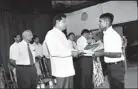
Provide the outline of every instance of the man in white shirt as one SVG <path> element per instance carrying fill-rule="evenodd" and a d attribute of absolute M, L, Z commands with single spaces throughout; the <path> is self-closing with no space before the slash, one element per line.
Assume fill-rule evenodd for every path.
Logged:
<path fill-rule="evenodd" d="M 80 80 L 79 82 L 80 75 L 79 77 L 80 71 L 79 70 L 80 66 L 79 68 L 79 62 L 78 57 L 74 57 L 73 60 L 74 67 L 75 71 L 74 82 L 74 89 L 78 89 L 79 84 Z M 76 35 L 72 32 L 71 31 L 68 35 L 68 40 L 70 48 L 72 51 L 78 51 L 77 45 L 75 41 L 74 42 L 75 36 Z"/>
<path fill-rule="evenodd" d="M 21 39 L 21 37 L 19 34 L 13 36 L 14 38 L 14 42 L 10 47 L 10 48 L 9 52 L 10 50 L 9 55 L 12 62 L 12 64 L 14 60 L 12 58 L 15 54 L 16 56 L 15 51 L 17 48 L 17 46 Z M 14 51 L 14 49 L 15 49 L 15 50 Z"/>
<path fill-rule="evenodd" d="M 34 36 L 33 39 L 34 42 L 33 42 L 32 46 L 34 46 L 35 52 L 36 63 L 35 64 L 37 71 L 38 76 L 41 75 L 42 75 L 39 63 L 38 61 L 41 60 L 42 56 L 43 58 L 43 52 L 42 54 L 43 50 L 42 52 L 42 46 L 39 41 L 39 37 L 38 36 Z"/>
<path fill-rule="evenodd" d="M 30 40 L 31 41 L 33 36 L 31 31 L 29 30 L 25 30 L 22 34 L 22 36 L 23 40 L 17 45 L 17 49 L 15 50 L 15 54 L 17 55 L 12 56 L 12 59 L 16 61 L 16 68 L 17 82 L 18 88 L 22 88 L 35 89 L 37 88 L 37 75 L 36 68 L 34 64 L 35 64 L 35 51 L 34 47 L 30 44 Z"/>
<path fill-rule="evenodd" d="M 87 40 L 89 36 L 89 30 L 88 29 L 84 29 L 83 31 L 82 29 L 81 36 L 82 37 L 78 38 L 77 43 L 78 50 L 84 50 L 84 49 L 88 44 Z"/>
<path fill-rule="evenodd" d="M 75 74 L 73 63 L 73 61 L 72 56 L 76 56 L 80 53 L 76 52 L 72 52 L 70 48 L 69 49 L 69 44 L 67 39 L 65 35 L 62 31 L 65 29 L 66 29 L 67 24 L 66 23 L 66 15 L 62 14 L 60 14 L 56 16 L 55 17 L 53 21 L 54 26 L 52 30 L 48 31 L 48 32 L 45 38 L 46 44 L 48 48 L 50 54 L 50 58 L 52 71 L 52 75 L 56 77 L 57 81 L 57 85 L 56 88 L 63 88 L 61 89 L 69 88 L 73 88 L 73 77 Z"/>
<path fill-rule="evenodd" d="M 102 50 L 97 51 L 93 54 L 96 56 L 104 56 L 104 60 L 107 64 L 107 68 L 108 74 L 109 84 L 111 89 L 125 89 L 124 86 L 124 77 L 125 73 L 124 56 L 122 50 L 122 39 L 120 35 L 112 28 L 112 24 L 114 17 L 111 13 L 105 13 L 101 15 L 99 21 L 99 27 L 103 32 L 104 34 L 103 39 L 104 47 L 104 51 Z"/>
<path fill-rule="evenodd" d="M 32 45 L 34 46 L 35 50 L 35 56 L 38 57 L 42 57 L 43 55 L 42 46 L 40 42 L 39 41 L 39 37 L 38 36 L 34 36 L 33 39 L 33 44 Z"/>
<path fill-rule="evenodd" d="M 12 59 L 14 55 L 17 55 L 15 51 L 17 50 L 17 46 L 20 41 L 21 41 L 21 37 L 20 34 L 17 34 L 13 36 L 14 38 L 14 42 L 10 47 L 10 48 L 9 52 L 10 50 L 9 54 L 10 58 L 10 62 L 11 66 L 9 67 L 11 67 L 14 74 L 15 79 L 16 81 L 16 74 L 15 61 Z"/>
<path fill-rule="evenodd" d="M 68 34 L 68 40 L 70 47 L 70 48 L 72 51 L 75 50 L 77 51 L 78 50 L 77 45 L 74 40 L 75 36 L 76 35 L 72 32 Z"/>
<path fill-rule="evenodd" d="M 85 55 L 79 57 L 80 65 L 80 77 L 81 75 L 80 80 L 80 86 L 77 87 L 80 89 L 91 88 L 92 89 L 93 87 L 92 78 L 93 74 L 92 76 L 93 72 L 93 59 L 91 54 L 90 56 L 86 54 L 87 55 L 83 54 Z M 88 50 L 90 48 L 87 40 L 89 37 L 89 30 L 86 29 L 82 30 L 81 35 L 81 37 L 77 40 L 77 44 L 78 50 L 82 50 L 83 51 L 84 50 Z"/>

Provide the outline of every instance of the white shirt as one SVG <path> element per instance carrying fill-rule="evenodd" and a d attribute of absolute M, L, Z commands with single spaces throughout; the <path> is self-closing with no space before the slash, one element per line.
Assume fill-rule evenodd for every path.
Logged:
<path fill-rule="evenodd" d="M 15 60 L 13 58 L 18 55 L 16 53 L 16 52 L 18 44 L 19 43 L 15 42 L 10 46 L 10 54 L 9 52 L 10 59 Z M 13 71 L 15 75 L 16 73 L 16 68 L 13 68 Z"/>
<path fill-rule="evenodd" d="M 42 43 L 43 54 L 45 57 L 49 59 L 50 58 L 50 54 L 46 43 L 44 39 L 43 45 Z"/>
<path fill-rule="evenodd" d="M 47 33 L 45 40 L 47 44 L 48 50 L 49 48 L 50 56 L 52 71 L 52 75 L 58 77 L 67 77 L 75 75 L 75 72 L 73 64 L 73 59 L 71 55 L 71 50 L 70 50 L 68 41 L 66 37 L 62 31 L 54 27 L 54 28 Z"/>
<path fill-rule="evenodd" d="M 70 48 L 72 51 L 77 50 L 78 50 L 77 45 L 73 40 L 72 42 L 69 38 L 68 40 Z"/>
<path fill-rule="evenodd" d="M 10 59 L 12 59 L 17 55 L 16 52 L 18 43 L 16 42 L 14 42 L 10 47 L 10 52 L 9 53 Z"/>
<path fill-rule="evenodd" d="M 87 39 L 83 36 L 82 36 L 77 40 L 77 44 L 78 50 L 84 50 L 84 49 L 88 44 Z"/>
<path fill-rule="evenodd" d="M 27 42 L 25 42 L 24 40 L 22 41 L 17 45 L 17 49 L 15 50 L 15 54 L 17 54 L 13 57 L 11 58 L 14 60 L 16 60 L 16 65 L 30 65 L 30 60 L 28 51 Z M 33 56 L 34 62 L 35 64 L 35 51 L 34 47 L 30 44 L 29 43 L 30 49 L 31 51 Z"/>
<path fill-rule="evenodd" d="M 81 36 L 77 41 L 77 46 L 78 50 L 85 52 L 86 54 L 83 55 L 86 56 L 92 56 L 92 51 L 90 50 L 84 50 L 84 49 L 88 44 L 87 39 L 83 36 Z"/>
<path fill-rule="evenodd" d="M 103 41 L 104 45 L 104 51 L 107 52 L 121 52 L 122 54 L 122 39 L 120 35 L 112 28 L 112 26 L 108 28 L 104 33 Z M 120 58 L 114 58 L 104 57 L 105 62 L 108 63 L 112 63 L 117 62 L 123 60 L 124 60 L 124 58 L 123 53 Z"/>
<path fill-rule="evenodd" d="M 34 46 L 35 50 L 35 56 L 41 56 L 42 58 L 43 54 L 42 51 L 43 53 L 42 49 L 42 45 L 40 43 L 36 44 L 35 42 L 31 45 Z"/>

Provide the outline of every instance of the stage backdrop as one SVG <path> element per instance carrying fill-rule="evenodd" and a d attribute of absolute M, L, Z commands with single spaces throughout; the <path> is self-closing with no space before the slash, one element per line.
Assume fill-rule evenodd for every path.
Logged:
<path fill-rule="evenodd" d="M 9 48 L 10 46 L 13 42 L 13 34 L 20 33 L 21 35 L 23 31 L 27 29 L 31 30 L 33 33 L 34 34 L 40 37 L 41 43 L 44 40 L 46 32 L 52 28 L 52 24 L 53 14 L 47 14 L 31 13 L 29 14 L 25 13 L 27 14 L 20 13 L 22 14 L 18 13 L 13 13 L 5 11 L 1 11 L 0 14 L 0 57 L 3 61 L 4 59 L 4 63 L 6 66 L 9 60 Z M 7 66 L 6 67 L 7 69 Z"/>

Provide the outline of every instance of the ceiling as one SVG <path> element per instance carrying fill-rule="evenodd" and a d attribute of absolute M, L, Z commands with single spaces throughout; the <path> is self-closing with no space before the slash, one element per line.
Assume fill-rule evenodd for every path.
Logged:
<path fill-rule="evenodd" d="M 69 1 L 61 0 L 63 1 L 52 0 L 52 7 L 55 8 L 59 7 L 60 5 L 64 5 L 66 7 L 70 7 L 76 5 L 81 4 L 85 2 L 88 2 L 88 0 L 76 0 L 78 1 L 72 0 L 67 0 Z"/>
<path fill-rule="evenodd" d="M 69 12 L 70 12 L 81 9 L 94 5 L 108 1 L 110 0 L 60 0 L 62 1 L 58 0 L 52 0 L 52 8 L 54 11 Z"/>
<path fill-rule="evenodd" d="M 13 12 L 26 13 L 34 12 L 49 13 L 53 12 L 58 13 L 66 13 L 75 11 L 81 9 L 94 5 L 95 5 L 99 3 L 105 2 L 106 1 L 110 1 L 108 0 L 0 0 L 0 8 L 2 8 L 4 10 L 8 10 Z"/>

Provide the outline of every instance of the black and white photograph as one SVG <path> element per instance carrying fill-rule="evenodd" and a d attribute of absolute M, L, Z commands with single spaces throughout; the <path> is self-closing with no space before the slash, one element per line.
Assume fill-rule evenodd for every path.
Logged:
<path fill-rule="evenodd" d="M 138 81 L 138 0 L 0 0 L 0 88 L 3 89 L 70 89 L 138 89 L 137 79 Z"/>

